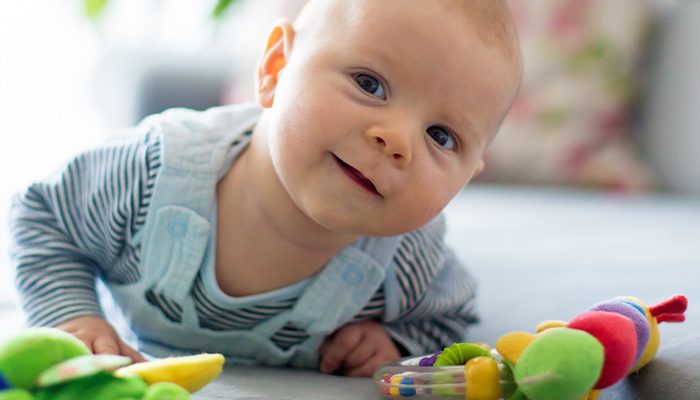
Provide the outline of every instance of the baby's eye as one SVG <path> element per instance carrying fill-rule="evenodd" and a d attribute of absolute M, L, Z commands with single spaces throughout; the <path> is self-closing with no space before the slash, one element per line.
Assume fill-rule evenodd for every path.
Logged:
<path fill-rule="evenodd" d="M 426 131 L 431 138 L 441 147 L 448 150 L 452 150 L 456 147 L 456 143 L 453 135 L 448 132 L 443 128 L 438 126 L 430 126 Z"/>
<path fill-rule="evenodd" d="M 385 91 L 383 86 L 381 82 L 376 78 L 370 75 L 361 73 L 359 74 L 355 74 L 353 77 L 362 90 L 373 95 L 374 96 L 384 100 L 386 99 Z"/>

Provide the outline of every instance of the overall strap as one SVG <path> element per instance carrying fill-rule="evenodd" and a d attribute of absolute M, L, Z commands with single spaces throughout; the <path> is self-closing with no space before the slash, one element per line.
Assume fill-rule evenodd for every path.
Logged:
<path fill-rule="evenodd" d="M 292 310 L 290 318 L 297 326 L 304 329 L 310 334 L 329 333 L 351 320 L 360 311 L 365 307 L 384 280 L 386 268 L 395 248 L 398 244 L 398 238 L 385 238 L 350 246 L 333 259 L 329 263 L 304 292 Z"/>
<path fill-rule="evenodd" d="M 211 226 L 209 222 L 190 209 L 177 206 L 164 206 L 156 210 L 151 228 L 148 233 L 147 240 L 148 246 L 143 247 L 142 260 L 145 267 L 145 276 L 146 288 L 151 287 L 156 294 L 163 294 L 168 298 L 180 303 L 187 297 L 202 263 L 208 243 Z"/>
<path fill-rule="evenodd" d="M 390 265 L 404 236 L 399 234 L 399 236 L 385 237 L 378 238 L 374 237 L 366 237 L 356 243 L 356 245 L 368 254 L 372 256 L 380 265 L 384 266 L 385 274 L 383 282 L 385 299 L 384 305 L 385 309 L 385 320 L 391 320 L 398 316 L 400 309 L 400 303 L 396 295 L 399 291 L 398 283 L 395 270 Z"/>
<path fill-rule="evenodd" d="M 260 113 L 258 109 L 249 106 L 217 108 L 202 112 L 178 109 L 167 111 L 153 120 L 144 122 L 153 124 L 160 132 L 161 144 L 161 166 L 150 202 L 149 212 L 142 232 L 142 263 L 144 267 L 144 286 L 175 301 L 182 302 L 188 296 L 195 278 L 202 265 L 210 238 L 215 199 L 217 182 L 223 170 L 227 170 L 231 157 L 230 142 L 254 124 Z"/>
<path fill-rule="evenodd" d="M 395 255 L 396 250 L 402 239 L 404 235 L 385 237 L 364 237 L 352 245 L 359 248 L 373 258 L 379 265 L 386 266 L 390 263 Z"/>

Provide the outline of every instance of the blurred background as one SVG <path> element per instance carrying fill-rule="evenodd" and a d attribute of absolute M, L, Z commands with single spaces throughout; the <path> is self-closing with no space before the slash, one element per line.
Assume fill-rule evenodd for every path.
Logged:
<path fill-rule="evenodd" d="M 121 130 L 138 122 L 143 116 L 173 106 L 209 107 L 239 96 L 248 100 L 253 98 L 253 80 L 243 75 L 252 77 L 258 49 L 265 43 L 267 31 L 278 17 L 295 15 L 302 2 L 293 0 L 239 1 L 145 0 L 64 0 L 29 2 L 0 2 L 0 118 L 4 125 L 0 130 L 0 255 L 0 327 L 19 326 L 8 256 L 7 212 L 13 195 L 35 180 L 45 178 L 78 152 L 96 145 Z M 4 324 L 6 319 L 13 319 L 11 324 Z"/>
<path fill-rule="evenodd" d="M 487 170 L 477 184 L 554 187 L 605 197 L 677 197 L 693 205 L 690 216 L 696 219 L 700 179 L 700 123 L 700 2 L 691 0 L 512 0 L 524 50 L 526 70 L 522 90 L 499 136 L 487 155 Z M 34 180 L 45 177 L 76 152 L 95 145 L 121 129 L 133 125 L 147 115 L 175 105 L 203 109 L 215 105 L 253 100 L 254 66 L 272 23 L 280 17 L 293 18 L 304 0 L 236 0 L 232 1 L 154 0 L 65 0 L 61 1 L 0 1 L 0 172 L 0 219 L 5 227 L 11 196 Z M 8 259 L 8 232 L 0 229 L 0 321 L 4 327 L 19 325 Z"/>

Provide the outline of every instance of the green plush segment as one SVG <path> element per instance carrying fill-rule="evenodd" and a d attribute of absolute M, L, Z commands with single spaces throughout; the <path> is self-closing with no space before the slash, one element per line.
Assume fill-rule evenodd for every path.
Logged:
<path fill-rule="evenodd" d="M 509 399 L 512 394 L 517 390 L 517 385 L 514 378 L 513 373 L 513 364 L 505 360 L 506 362 L 503 362 L 504 360 L 500 360 L 499 367 L 499 376 L 501 397 L 505 399 Z"/>
<path fill-rule="evenodd" d="M 11 389 L 13 390 L 0 391 L 0 400 L 35 400 L 31 393 L 25 390 L 21 389 Z"/>
<path fill-rule="evenodd" d="M 604 354 L 603 346 L 591 335 L 583 331 L 565 328 L 550 329 L 542 333 L 523 351 L 515 367 L 515 378 L 520 390 L 531 400 L 576 400 L 591 390 L 598 379 L 603 366 Z"/>
<path fill-rule="evenodd" d="M 191 396 L 189 392 L 183 388 L 173 383 L 165 382 L 160 382 L 149 387 L 143 399 L 144 400 L 189 400 Z"/>
<path fill-rule="evenodd" d="M 45 370 L 58 363 L 78 356 L 90 354 L 90 350 L 77 338 L 61 330 L 50 328 L 34 328 L 25 331 L 0 345 L 0 371 L 14 388 L 19 388 L 28 390 L 32 389 L 39 375 Z"/>
<path fill-rule="evenodd" d="M 457 343 L 443 349 L 443 353 L 439 354 L 433 366 L 438 367 L 459 365 L 463 365 L 470 359 L 481 356 L 491 356 L 490 352 L 477 344 L 471 343 Z"/>
<path fill-rule="evenodd" d="M 132 362 L 130 358 L 121 356 L 101 354 L 103 355 L 88 355 L 76 357 L 62 362 L 53 366 L 42 373 L 38 378 L 36 382 L 36 386 L 43 387 L 50 386 L 75 379 L 83 378 L 103 372 L 114 371 L 121 367 L 131 364 Z"/>
<path fill-rule="evenodd" d="M 91 400 L 141 400 L 148 388 L 145 382 L 139 377 L 118 378 L 109 373 L 101 373 L 96 375 L 82 379 L 74 380 L 61 384 L 39 389 L 36 392 L 36 400 L 80 400 L 89 398 Z"/>
<path fill-rule="evenodd" d="M 528 400 L 527 398 L 519 388 L 518 389 L 507 397 L 507 400 Z"/>

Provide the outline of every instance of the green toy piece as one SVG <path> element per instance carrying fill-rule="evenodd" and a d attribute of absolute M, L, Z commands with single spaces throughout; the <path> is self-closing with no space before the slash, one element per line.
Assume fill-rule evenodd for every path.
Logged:
<path fill-rule="evenodd" d="M 90 351 L 80 340 L 69 334 L 54 328 L 33 328 L 25 331 L 0 345 L 0 400 L 73 400 L 85 398 L 92 400 L 187 400 L 191 398 L 190 391 L 195 391 L 214 379 L 221 371 L 224 361 L 223 356 L 217 354 L 189 356 L 147 362 L 132 366 L 137 368 L 125 374 L 120 372 L 132 362 L 129 358 L 115 355 L 92 355 Z M 180 376 L 173 371 L 179 371 L 187 376 Z"/>
<path fill-rule="evenodd" d="M 545 331 L 523 351 L 514 369 L 515 378 L 519 388 L 529 398 L 541 400 L 555 400 L 579 398 L 586 395 L 598 378 L 602 367 L 604 354 L 603 347 L 596 339 L 587 333 L 579 330 L 564 328 L 559 328 Z"/>
<path fill-rule="evenodd" d="M 21 389 L 12 389 L 0 392 L 0 400 L 33 400 L 34 398 L 31 393 L 25 390 Z"/>
<path fill-rule="evenodd" d="M 138 377 L 118 378 L 109 373 L 104 372 L 89 377 L 76 379 L 57 385 L 44 388 L 40 388 L 35 391 L 35 400 L 74 400 L 84 398 L 89 393 L 91 399 L 108 400 L 138 400 L 142 399 L 148 388 L 144 381 Z"/>
<path fill-rule="evenodd" d="M 463 365 L 469 360 L 476 357 L 483 356 L 492 357 L 489 350 L 475 343 L 457 343 L 445 348 L 442 353 L 438 355 L 434 364 L 435 367 L 455 365 Z"/>
<path fill-rule="evenodd" d="M 183 388 L 173 383 L 165 382 L 161 382 L 150 386 L 142 400 L 186 400 L 190 398 L 189 392 Z"/>
<path fill-rule="evenodd" d="M 91 354 L 90 350 L 78 339 L 67 333 L 56 329 L 46 328 L 36 328 L 28 330 L 22 334 L 15 337 L 0 345 L 0 372 L 11 387 L 31 390 L 38 376 L 48 368 L 61 362 L 78 356 Z"/>
<path fill-rule="evenodd" d="M 109 371 L 113 372 L 120 368 L 132 364 L 131 358 L 113 355 L 86 355 L 70 359 L 53 366 L 46 370 L 40 375 L 35 384 L 39 387 L 46 387 L 81 378 L 89 377 L 105 371 Z"/>

